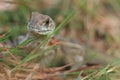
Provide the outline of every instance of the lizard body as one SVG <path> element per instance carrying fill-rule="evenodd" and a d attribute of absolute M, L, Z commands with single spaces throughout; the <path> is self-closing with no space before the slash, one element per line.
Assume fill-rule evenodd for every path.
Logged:
<path fill-rule="evenodd" d="M 40 14 L 37 12 L 32 12 L 30 19 L 28 23 L 28 28 L 27 26 L 28 31 L 27 38 L 32 37 L 40 37 L 40 40 L 42 40 L 38 42 L 40 42 L 44 40 L 44 39 L 49 33 L 53 32 L 55 28 L 55 24 L 53 20 L 48 16 L 46 15 Z M 71 63 L 71 62 L 76 65 L 76 64 L 81 65 L 81 64 L 85 64 L 84 61 L 85 63 L 86 54 L 84 53 L 84 49 L 83 49 L 84 47 L 81 48 L 79 44 L 78 45 L 73 43 L 71 44 L 69 41 L 68 43 L 64 41 L 63 42 L 65 43 L 62 43 L 58 51 L 59 54 L 58 55 L 59 58 L 62 54 L 62 58 L 60 59 L 62 59 L 66 62 Z M 36 41 L 30 44 L 33 46 L 35 44 L 37 44 L 33 47 L 36 47 L 38 43 Z M 109 60 L 105 61 L 105 63 L 109 63 L 110 62 L 110 63 L 114 60 L 110 61 L 110 58 Z M 44 62 L 44 58 L 43 60 L 40 60 Z M 46 57 L 49 58 L 49 55 Z M 92 54 L 89 54 L 86 56 L 90 55 Z M 97 57 L 99 57 L 98 55 Z M 95 61 L 97 61 L 96 59 Z"/>

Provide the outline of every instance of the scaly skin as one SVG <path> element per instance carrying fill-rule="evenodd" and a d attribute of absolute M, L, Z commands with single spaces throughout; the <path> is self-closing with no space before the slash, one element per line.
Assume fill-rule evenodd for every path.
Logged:
<path fill-rule="evenodd" d="M 76 64 L 74 65 L 79 64 L 81 66 L 80 64 L 92 63 L 95 64 L 93 63 L 97 64 L 95 63 L 105 64 L 110 63 L 112 62 L 114 58 L 110 56 L 107 56 L 104 54 L 103 55 L 101 54 L 95 57 L 95 59 L 93 59 L 90 63 L 89 61 L 85 62 L 84 57 L 87 60 L 86 58 L 89 58 L 87 57 L 93 54 L 87 54 L 87 56 L 78 44 L 79 47 L 76 47 L 77 43 L 76 46 L 73 42 L 73 44 L 69 43 L 67 45 L 67 41 L 66 43 L 64 40 L 65 44 L 60 44 L 62 45 L 61 47 L 62 49 L 59 48 L 61 52 L 57 54 L 59 55 L 58 57 L 62 56 L 61 60 L 63 58 L 65 58 L 63 62 L 66 62 Z M 28 25 L 28 38 L 31 37 L 40 37 L 42 42 L 46 36 L 47 35 L 52 32 L 53 32 L 55 28 L 55 24 L 53 20 L 48 16 L 46 15 L 40 14 L 37 12 L 32 12 Z M 35 42 L 30 44 L 35 47 L 32 48 L 36 47 L 36 45 L 34 45 L 39 43 Z M 106 56 L 106 58 L 107 59 L 101 60 L 103 58 L 98 58 L 102 56 Z M 48 53 L 47 59 L 48 58 L 50 57 Z M 42 63 L 44 63 L 44 60 L 44 59 L 40 61 L 43 61 Z M 50 61 L 49 59 L 48 61 Z"/>
<path fill-rule="evenodd" d="M 40 43 L 43 41 L 44 41 L 48 34 L 49 34 L 54 31 L 55 27 L 55 23 L 54 22 L 49 16 L 41 14 L 37 12 L 32 12 L 29 20 L 27 28 L 28 32 L 26 37 L 25 40 L 22 41 L 24 41 L 32 37 L 36 37 L 40 39 L 38 41 L 34 41 L 27 45 L 28 46 L 32 47 L 33 48 L 34 48 Z M 31 49 L 30 50 L 31 52 Z"/>
<path fill-rule="evenodd" d="M 29 37 L 32 36 L 37 36 L 35 37 L 40 36 L 45 36 L 54 31 L 55 27 L 55 23 L 54 22 L 49 16 L 41 14 L 37 12 L 32 12 L 31 17 L 30 15 L 30 19 L 28 23 L 28 28 L 27 26 Z"/>

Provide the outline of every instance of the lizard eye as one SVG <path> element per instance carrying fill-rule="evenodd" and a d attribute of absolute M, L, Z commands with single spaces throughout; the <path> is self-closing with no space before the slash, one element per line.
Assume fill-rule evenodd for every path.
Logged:
<path fill-rule="evenodd" d="M 45 23 L 48 25 L 49 23 L 49 19 L 47 19 Z"/>

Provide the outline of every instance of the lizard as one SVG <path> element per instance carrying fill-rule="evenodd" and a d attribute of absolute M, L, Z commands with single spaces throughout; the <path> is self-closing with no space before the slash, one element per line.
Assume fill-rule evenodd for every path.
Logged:
<path fill-rule="evenodd" d="M 40 37 L 39 41 L 34 41 L 29 44 L 27 44 L 31 47 L 33 47 L 33 50 L 39 43 L 40 42 L 41 42 L 45 40 L 46 36 L 53 32 L 55 28 L 55 23 L 48 15 L 44 15 L 37 12 L 32 12 L 30 18 L 28 22 L 28 24 L 27 28 L 28 32 L 26 36 L 25 40 L 32 37 Z M 67 45 L 63 43 L 63 45 L 61 42 L 62 47 L 61 45 L 60 48 L 58 48 L 56 52 L 52 52 L 52 56 L 53 55 L 56 53 L 58 54 L 56 59 L 58 58 L 59 60 L 57 61 L 61 61 L 64 60 L 63 62 L 68 63 L 72 62 L 72 63 L 76 64 L 74 62 L 74 58 L 75 60 L 76 56 L 79 56 L 76 58 L 81 58 L 79 59 L 82 64 L 83 58 L 83 54 L 80 53 L 82 52 L 78 52 L 78 55 L 76 54 L 74 54 L 77 48 L 78 51 L 78 48 L 74 47 L 69 47 L 69 45 L 65 46 Z M 51 42 L 48 42 L 48 45 L 47 45 L 43 47 L 49 46 L 50 43 L 51 45 L 52 40 Z M 71 52 L 69 53 L 68 51 L 67 53 L 65 49 L 71 49 L 69 51 Z M 47 60 L 49 63 L 49 59 L 50 55 L 48 55 Z M 44 66 L 44 59 L 40 61 L 42 62 L 40 63 L 43 63 Z M 70 54 L 72 53 L 72 55 L 70 56 L 68 55 Z M 72 57 L 71 60 L 69 57 Z M 75 61 L 75 62 L 79 62 L 80 61 Z M 65 60 L 66 58 L 68 60 Z M 30 51 L 32 50 L 31 48 Z"/>
<path fill-rule="evenodd" d="M 44 15 L 37 12 L 32 12 L 32 15 L 31 13 L 30 19 L 28 23 L 27 29 L 28 31 L 26 39 L 30 38 L 31 37 L 40 37 L 40 41 L 39 42 L 43 41 L 46 37 L 46 36 L 54 31 L 55 27 L 55 23 L 52 19 L 52 18 L 47 15 Z M 84 52 L 84 47 L 82 47 L 77 43 L 73 43 L 66 41 L 64 41 L 60 44 L 63 45 L 59 47 L 61 48 L 57 49 L 59 54 L 57 55 L 61 56 L 62 54 L 62 58 L 58 58 L 62 60 L 60 61 L 64 60 L 63 62 L 71 63 L 72 62 L 74 64 L 85 64 L 88 62 L 85 62 L 86 56 L 88 59 L 88 55 L 89 56 L 92 54 L 87 54 L 87 56 Z M 110 62 L 110 63 L 114 60 L 110 60 L 115 58 L 111 58 L 107 57 L 110 59 L 103 61 L 103 60 L 101 61 L 106 63 L 105 64 Z M 35 40 L 35 42 L 30 44 L 35 47 L 32 48 L 35 48 L 36 47 L 38 43 Z M 98 61 L 96 60 L 91 60 L 93 61 Z M 100 57 L 101 55 L 104 56 L 104 54 L 102 55 L 101 53 Z M 46 57 L 49 58 L 49 56 Z M 99 58 L 98 58 L 98 59 L 102 60 Z M 93 53 L 92 55 L 94 55 Z M 97 57 L 99 57 L 98 55 Z M 96 63 L 98 62 L 94 62 Z M 48 60 L 49 62 L 49 59 Z M 43 61 L 44 63 L 44 60 Z"/>

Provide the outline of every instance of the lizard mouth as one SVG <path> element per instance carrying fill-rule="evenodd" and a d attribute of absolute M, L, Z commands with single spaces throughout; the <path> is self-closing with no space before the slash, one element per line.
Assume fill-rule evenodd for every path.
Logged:
<path fill-rule="evenodd" d="M 32 31 L 38 34 L 42 35 L 46 35 L 54 31 L 52 30 L 43 30 L 33 29 Z"/>

